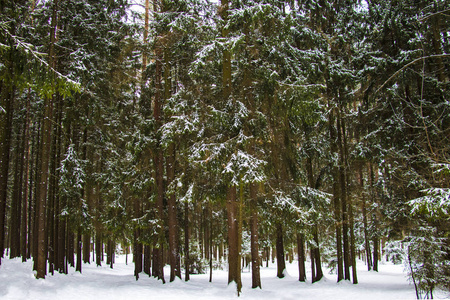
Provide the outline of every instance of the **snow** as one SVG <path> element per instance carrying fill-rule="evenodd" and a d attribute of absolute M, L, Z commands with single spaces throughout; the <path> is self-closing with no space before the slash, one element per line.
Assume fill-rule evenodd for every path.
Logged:
<path fill-rule="evenodd" d="M 116 257 L 116 263 L 113 270 L 106 266 L 96 267 L 94 263 L 83 265 L 83 274 L 77 273 L 72 267 L 68 275 L 58 274 L 48 275 L 46 279 L 35 279 L 32 269 L 32 261 L 22 263 L 20 259 L 3 259 L 0 268 L 0 299 L 4 300 L 21 299 L 56 299 L 75 300 L 84 299 L 106 300 L 130 299 L 137 300 L 142 299 L 163 300 L 178 299 L 188 300 L 215 299 L 238 299 L 234 285 L 227 285 L 227 270 L 214 270 L 212 283 L 209 283 L 209 274 L 197 275 L 191 275 L 191 279 L 188 283 L 180 280 L 165 284 L 142 273 L 138 281 L 133 277 L 134 267 L 133 263 L 125 264 L 125 256 L 121 255 Z M 262 266 L 261 271 L 262 289 L 251 289 L 251 273 L 248 268 L 244 269 L 242 274 L 243 288 L 240 298 L 245 299 L 331 299 L 335 300 L 344 299 L 416 299 L 413 285 L 409 283 L 402 265 L 394 265 L 390 263 L 383 263 L 379 265 L 379 272 L 368 272 L 362 261 L 358 267 L 358 274 L 359 284 L 354 285 L 349 282 L 335 283 L 336 275 L 326 273 L 324 279 L 319 282 L 312 284 L 310 282 L 302 283 L 297 280 L 298 276 L 297 262 L 287 263 L 287 276 L 281 280 L 276 277 L 276 264 L 270 264 L 268 268 Z M 169 270 L 166 266 L 165 273 L 167 282 Z M 127 261 L 131 261 L 130 254 Z"/>

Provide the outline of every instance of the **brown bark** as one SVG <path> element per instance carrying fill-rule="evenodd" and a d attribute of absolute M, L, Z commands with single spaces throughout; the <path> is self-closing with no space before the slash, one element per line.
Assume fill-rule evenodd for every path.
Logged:
<path fill-rule="evenodd" d="M 57 206 L 59 208 L 57 201 L 58 200 L 57 193 L 58 180 L 56 179 L 60 177 L 56 175 L 57 171 L 57 167 L 60 163 L 59 159 L 57 156 L 59 145 L 59 138 L 58 133 L 60 126 L 55 126 L 52 130 L 52 141 L 50 158 L 51 157 L 49 173 L 48 200 L 47 216 L 48 244 L 49 242 L 48 251 L 48 256 L 49 271 L 53 276 L 56 265 L 57 248 L 57 237 L 55 234 L 57 225 L 58 225 L 57 219 L 60 214 L 56 209 Z M 55 111 L 54 112 L 55 116 L 54 121 L 55 124 L 60 124 L 60 118 L 61 114 L 60 111 L 62 102 L 60 97 L 55 97 L 54 100 Z"/>
<path fill-rule="evenodd" d="M 11 213 L 10 220 L 9 232 L 10 258 L 20 257 L 20 233 L 21 213 L 22 197 L 21 188 L 22 182 L 21 177 L 23 160 L 22 157 L 22 137 L 17 133 L 16 145 L 17 153 L 14 157 L 14 172 L 13 193 L 11 201 L 11 205 L 10 209 Z M 22 130 L 21 126 L 19 126 L 19 132 L 23 131 Z"/>
<path fill-rule="evenodd" d="M 357 276 L 356 257 L 356 247 L 355 243 L 356 243 L 354 231 L 354 220 L 353 209 L 352 205 L 349 205 L 349 210 L 350 240 L 351 254 L 352 274 L 352 280 L 353 284 L 357 284 L 358 282 Z"/>
<path fill-rule="evenodd" d="M 257 287 L 261 288 L 260 267 L 259 247 L 258 240 L 258 221 L 257 198 L 257 189 L 256 184 L 252 183 L 250 186 L 250 206 L 251 212 L 250 223 L 251 245 L 251 250 L 252 272 L 252 288 L 257 288 Z"/>
<path fill-rule="evenodd" d="M 134 271 L 134 275 L 137 281 L 139 279 L 139 275 L 142 271 L 143 263 L 143 256 L 142 249 L 143 251 L 143 246 L 140 240 L 141 233 L 141 229 L 139 228 L 135 228 L 134 232 L 133 253 L 134 267 L 135 267 Z M 136 199 L 134 200 L 135 204 L 135 214 L 140 216 L 140 208 L 139 201 Z M 148 260 L 148 255 L 146 257 Z M 150 270 L 148 269 L 148 270 L 150 274 Z"/>
<path fill-rule="evenodd" d="M 227 196 L 227 200 L 226 204 L 227 210 L 228 240 L 228 262 L 229 266 L 228 275 L 228 283 L 235 282 L 239 294 L 242 286 L 241 278 L 240 265 L 239 237 L 238 210 L 238 206 L 237 195 L 235 186 L 228 187 Z"/>
<path fill-rule="evenodd" d="M 77 253 L 76 258 L 77 256 L 76 263 L 76 271 L 82 273 L 82 240 L 81 227 L 78 227 L 77 238 Z"/>
<path fill-rule="evenodd" d="M 169 237 L 169 263 L 171 267 L 170 270 L 170 281 L 174 281 L 176 277 L 181 278 L 180 257 L 179 253 L 178 240 L 178 233 L 177 208 L 177 203 L 176 198 L 175 191 L 173 191 L 167 196 L 168 202 L 168 215 Z M 174 182 L 175 176 L 175 144 L 172 142 L 169 146 L 168 150 L 167 167 L 167 173 L 168 185 Z"/>
<path fill-rule="evenodd" d="M 297 239 L 298 259 L 299 279 L 299 281 L 304 282 L 306 281 L 306 274 L 305 263 L 306 257 L 305 259 L 304 238 L 304 234 L 302 233 L 297 233 Z"/>
<path fill-rule="evenodd" d="M 74 253 L 75 247 L 75 235 L 73 231 L 69 230 L 68 226 L 66 229 L 67 235 L 67 241 L 68 239 L 67 246 L 67 252 L 66 256 L 67 256 L 66 260 L 69 266 L 70 265 L 71 267 L 75 267 Z"/>
<path fill-rule="evenodd" d="M 337 280 L 338 282 L 344 279 L 343 265 L 342 254 L 342 247 L 341 214 L 341 205 L 339 187 L 339 171 L 337 166 L 333 165 L 332 168 L 333 184 L 332 182 L 333 198 L 333 202 L 334 210 L 333 212 L 335 220 L 336 241 L 337 257 Z M 338 151 L 337 147 L 335 123 L 335 117 L 332 109 L 329 116 L 329 130 L 331 149 L 331 153 L 337 153 Z"/>
<path fill-rule="evenodd" d="M 184 205 L 185 218 L 184 229 L 184 239 L 185 269 L 185 281 L 189 281 L 190 279 L 190 271 L 189 250 L 189 241 L 190 237 L 189 222 L 189 203 L 186 201 Z"/>
<path fill-rule="evenodd" d="M 29 88 L 28 92 L 26 108 L 26 115 L 24 137 L 25 142 L 24 147 L 24 170 L 23 197 L 22 209 L 21 240 L 21 249 L 22 261 L 25 262 L 28 257 L 27 248 L 28 250 L 27 244 L 28 222 L 28 207 L 29 189 L 30 167 L 29 169 L 30 161 L 30 108 L 30 94 L 31 92 Z"/>
<path fill-rule="evenodd" d="M 311 245 L 311 249 L 313 262 L 313 266 L 315 269 L 313 273 L 312 282 L 315 282 L 321 280 L 323 276 L 320 253 L 320 246 L 318 231 L 318 226 L 316 223 L 313 227 L 313 232 L 314 245 Z M 312 161 L 311 157 L 307 157 L 306 166 L 308 181 L 308 186 L 311 188 L 316 188 L 314 180 Z"/>
<path fill-rule="evenodd" d="M 52 102 L 50 98 L 46 98 L 44 101 L 44 117 L 41 135 L 42 135 L 41 148 L 40 174 L 40 178 L 37 199 L 37 254 L 37 273 L 36 278 L 45 278 L 47 271 L 47 255 L 46 251 L 47 247 L 46 220 L 47 192 L 50 154 L 51 138 L 51 128 Z"/>
<path fill-rule="evenodd" d="M 98 231 L 97 230 L 95 237 L 95 246 L 96 264 L 97 266 L 101 266 L 103 258 L 102 257 L 103 251 L 102 234 Z"/>
<path fill-rule="evenodd" d="M 276 229 L 276 248 L 277 268 L 277 277 L 280 278 L 284 278 L 285 274 L 284 273 L 286 268 L 284 251 L 283 232 L 283 228 L 281 223 L 278 223 Z"/>
<path fill-rule="evenodd" d="M 3 256 L 5 247 L 6 213 L 8 178 L 10 154 L 10 148 L 11 134 L 13 110 L 14 93 L 14 89 L 11 91 L 6 91 L 6 87 L 1 86 L 0 95 L 1 96 L 0 103 L 5 112 L 1 112 L 0 125 L 0 164 L 0 266 L 1 264 L 1 260 Z"/>
<path fill-rule="evenodd" d="M 156 189 L 156 207 L 159 218 L 159 228 L 158 241 L 153 250 L 153 254 L 152 273 L 154 277 L 156 277 L 164 282 L 164 277 L 163 268 L 164 264 L 163 259 L 163 241 L 165 237 L 164 232 L 164 170 L 163 153 L 160 140 L 159 139 L 154 156 L 154 165 L 155 169 L 154 174 Z M 161 60 L 163 59 L 161 41 L 157 41 L 155 52 L 155 92 L 153 110 L 153 115 L 155 122 L 155 130 L 157 133 L 162 124 L 162 106 L 163 98 L 161 94 L 162 88 L 162 64 Z M 154 0 L 154 9 L 158 9 L 158 1 Z"/>
<path fill-rule="evenodd" d="M 208 232 L 208 234 L 206 238 L 208 239 L 208 249 L 209 267 L 210 271 L 209 282 L 212 282 L 213 266 L 213 210 L 211 206 L 211 202 L 208 205 L 208 212 L 207 217 L 209 221 Z"/>
<path fill-rule="evenodd" d="M 339 152 L 339 168 L 338 166 L 339 173 L 340 193 L 342 216 L 342 226 L 343 248 L 344 274 L 344 280 L 350 280 L 350 269 L 349 242 L 348 238 L 349 234 L 348 223 L 348 217 L 347 190 L 347 186 L 345 170 L 345 162 L 343 140 L 343 129 L 341 116 L 339 111 L 337 122 L 337 141 Z"/>
<path fill-rule="evenodd" d="M 152 250 L 150 246 L 151 245 L 145 245 L 144 248 L 144 255 L 143 270 L 146 275 L 151 276 L 151 256 Z M 141 258 L 142 260 L 142 255 Z"/>
<path fill-rule="evenodd" d="M 37 261 L 37 271 L 36 278 L 45 278 L 47 271 L 47 235 L 45 223 L 46 222 L 47 188 L 48 184 L 49 170 L 51 139 L 52 123 L 53 97 L 44 97 L 44 111 L 41 132 L 41 136 L 42 138 L 40 148 L 41 157 L 39 169 L 40 171 L 40 177 L 38 190 L 36 207 L 37 211 L 37 252 L 35 257 Z M 54 69 L 56 60 L 54 46 L 56 39 L 57 18 L 58 0 L 54 0 L 52 14 L 50 38 L 50 49 L 49 51 L 50 67 Z"/>
<path fill-rule="evenodd" d="M 323 278 L 323 274 L 321 262 L 319 242 L 318 230 L 318 226 L 316 224 L 313 229 L 313 237 L 315 245 L 313 246 L 311 250 L 313 254 L 313 258 L 315 262 L 315 275 L 313 278 L 312 282 L 316 282 L 321 280 Z"/>
<path fill-rule="evenodd" d="M 368 271 L 370 271 L 372 267 L 371 251 L 370 246 L 370 241 L 368 231 L 368 224 L 366 206 L 366 199 L 364 189 L 364 181 L 362 168 L 363 164 L 360 164 L 359 169 L 359 174 L 360 186 L 362 193 L 362 208 L 363 222 L 364 230 L 365 250 L 367 263 Z"/>

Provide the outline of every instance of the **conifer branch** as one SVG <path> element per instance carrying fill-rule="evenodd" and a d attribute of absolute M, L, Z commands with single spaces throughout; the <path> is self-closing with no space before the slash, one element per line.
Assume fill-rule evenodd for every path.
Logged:
<path fill-rule="evenodd" d="M 376 90 L 375 95 L 378 94 L 379 91 L 385 87 L 388 82 L 389 82 L 405 69 L 410 66 L 425 59 L 434 58 L 445 57 L 450 56 L 450 54 L 448 54 L 444 53 L 444 54 L 431 55 L 422 57 L 420 57 L 410 62 L 398 70 L 390 77 Z"/>

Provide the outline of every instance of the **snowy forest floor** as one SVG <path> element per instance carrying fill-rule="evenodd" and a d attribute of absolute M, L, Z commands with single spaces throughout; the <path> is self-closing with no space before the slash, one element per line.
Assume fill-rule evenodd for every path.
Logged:
<path fill-rule="evenodd" d="M 97 267 L 93 264 L 83 264 L 83 274 L 77 273 L 72 267 L 68 275 L 58 274 L 50 275 L 44 280 L 35 279 L 31 260 L 23 264 L 20 259 L 3 259 L 0 269 L 0 299 L 6 300 L 17 299 L 59 299 L 72 300 L 89 299 L 102 300 L 131 299 L 135 300 L 144 299 L 162 299 L 166 300 L 175 299 L 224 299 L 237 298 L 235 286 L 227 285 L 227 270 L 214 270 L 213 275 L 213 281 L 209 284 L 209 274 L 197 275 L 191 275 L 191 280 L 187 282 L 177 280 L 171 283 L 163 284 L 159 281 L 144 274 L 136 281 L 133 275 L 134 267 L 132 263 L 125 264 L 125 256 L 117 256 L 113 270 L 107 266 Z M 251 289 L 251 273 L 247 268 L 242 272 L 243 289 L 240 298 L 245 299 L 362 299 L 416 299 L 414 287 L 408 280 L 403 265 L 393 265 L 389 263 L 384 263 L 379 266 L 379 272 L 368 272 L 362 261 L 358 266 L 358 274 L 359 284 L 354 285 L 349 282 L 336 283 L 336 275 L 326 273 L 324 278 L 319 282 L 312 284 L 310 282 L 302 283 L 297 280 L 298 275 L 297 262 L 287 265 L 287 276 L 281 280 L 276 277 L 276 265 L 261 268 L 262 289 Z M 441 292 L 437 294 L 434 298 L 449 298 L 450 294 Z M 169 272 L 168 267 L 165 271 L 167 280 Z"/>

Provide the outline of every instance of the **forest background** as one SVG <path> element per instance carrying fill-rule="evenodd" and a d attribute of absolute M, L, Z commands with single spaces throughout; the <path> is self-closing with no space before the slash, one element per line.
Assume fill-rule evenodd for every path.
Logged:
<path fill-rule="evenodd" d="M 228 265 L 228 280 L 241 289 L 241 265 L 252 264 L 252 288 L 261 287 L 259 268 L 263 260 L 276 256 L 278 278 L 284 276 L 285 260 L 298 255 L 300 282 L 305 280 L 306 255 L 311 265 L 313 283 L 323 278 L 322 264 L 335 267 L 338 282 L 345 279 L 357 284 L 356 259 L 363 259 L 375 272 L 382 254 L 395 261 L 406 261 L 418 298 L 438 288 L 449 289 L 450 275 L 450 115 L 449 86 L 450 9 L 446 1 L 342 0 L 253 1 L 159 0 L 131 3 L 124 0 L 22 1 L 0 0 L 0 255 L 33 259 L 37 279 L 55 272 L 67 273 L 69 265 L 81 272 L 83 264 L 93 260 L 100 266 L 105 250 L 108 264 L 113 265 L 116 246 L 132 250 L 136 280 L 143 272 L 164 281 L 164 265 L 170 265 L 170 281 L 189 274 Z"/>

